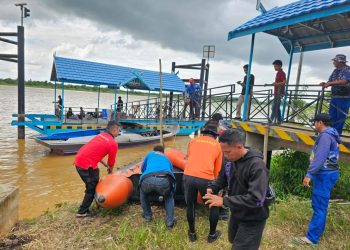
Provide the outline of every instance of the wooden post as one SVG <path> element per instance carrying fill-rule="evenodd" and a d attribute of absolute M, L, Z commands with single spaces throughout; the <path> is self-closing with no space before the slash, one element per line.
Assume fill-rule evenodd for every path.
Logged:
<path fill-rule="evenodd" d="M 264 138 L 263 149 L 264 161 L 266 165 L 268 162 L 267 157 L 268 159 L 268 148 L 269 132 L 269 125 L 265 126 L 264 127 Z"/>
<path fill-rule="evenodd" d="M 163 147 L 164 146 L 163 135 L 163 130 L 162 126 L 163 118 L 163 109 L 162 104 L 163 106 L 162 95 L 162 70 L 161 59 L 159 59 L 159 63 L 160 83 L 160 105 L 160 112 L 159 116 L 160 122 L 160 143 Z"/>

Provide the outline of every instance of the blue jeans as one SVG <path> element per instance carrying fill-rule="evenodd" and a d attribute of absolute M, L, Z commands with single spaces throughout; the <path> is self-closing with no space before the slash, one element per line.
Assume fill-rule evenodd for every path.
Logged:
<path fill-rule="evenodd" d="M 332 98 L 330 103 L 329 114 L 331 117 L 333 124 L 333 126 L 338 132 L 340 136 L 342 134 L 342 130 L 344 126 L 349 110 L 350 104 L 350 98 Z"/>
<path fill-rule="evenodd" d="M 325 229 L 327 213 L 330 196 L 331 191 L 339 178 L 339 171 L 331 171 L 327 172 L 323 172 L 320 174 L 314 175 L 312 179 L 313 186 L 312 195 L 312 202 L 313 214 L 306 237 L 315 244 L 317 244 Z"/>
<path fill-rule="evenodd" d="M 172 226 L 174 222 L 174 191 L 171 183 L 168 177 L 164 177 L 150 176 L 142 180 L 140 191 L 140 199 L 144 218 L 152 218 L 152 213 L 148 195 L 149 196 L 151 193 L 155 193 L 164 197 L 166 216 L 166 226 Z"/>
<path fill-rule="evenodd" d="M 273 99 L 271 114 L 270 118 L 270 122 L 275 123 L 275 119 L 276 119 L 276 123 L 281 123 L 282 119 L 280 106 L 281 102 L 281 97 L 275 96 L 274 97 L 274 101 Z"/>

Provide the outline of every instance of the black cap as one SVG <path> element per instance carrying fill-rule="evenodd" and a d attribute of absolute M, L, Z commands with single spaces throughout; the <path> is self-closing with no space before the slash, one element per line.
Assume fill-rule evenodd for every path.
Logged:
<path fill-rule="evenodd" d="M 328 124 L 331 124 L 332 122 L 330 115 L 325 113 L 319 113 L 321 114 L 317 114 L 314 118 L 310 120 L 310 122 L 321 121 Z"/>
<path fill-rule="evenodd" d="M 217 130 L 217 126 L 211 123 L 207 124 L 202 130 L 203 135 L 204 134 L 208 134 L 208 133 L 213 135 L 216 136 L 218 135 Z"/>
<path fill-rule="evenodd" d="M 277 65 L 282 66 L 282 61 L 280 60 L 276 60 L 271 64 L 273 65 Z"/>

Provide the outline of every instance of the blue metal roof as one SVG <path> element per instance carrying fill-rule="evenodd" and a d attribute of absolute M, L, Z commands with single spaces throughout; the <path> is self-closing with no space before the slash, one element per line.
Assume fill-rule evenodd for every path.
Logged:
<path fill-rule="evenodd" d="M 314 50 L 328 48 L 346 46 L 350 45 L 350 0 L 303 0 L 280 7 L 277 7 L 270 10 L 245 23 L 237 28 L 228 33 L 228 40 L 260 32 L 264 32 L 279 37 L 285 48 L 289 51 L 292 43 L 295 52 Z"/>
<path fill-rule="evenodd" d="M 54 81 L 54 80 L 66 83 L 93 85 L 123 86 L 132 89 L 138 89 L 155 91 L 159 91 L 159 72 L 120 66 L 87 61 L 80 60 L 55 56 L 51 76 L 51 80 Z M 172 73 L 162 73 L 162 80 L 163 90 L 167 91 L 182 92 L 185 90 L 185 84 L 178 76 Z"/>

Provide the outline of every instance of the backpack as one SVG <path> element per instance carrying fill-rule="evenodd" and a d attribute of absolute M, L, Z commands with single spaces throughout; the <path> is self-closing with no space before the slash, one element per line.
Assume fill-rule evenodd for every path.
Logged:
<path fill-rule="evenodd" d="M 275 203 L 276 199 L 276 193 L 272 185 L 270 183 L 266 192 L 265 203 L 266 204 L 269 206 L 273 205 Z"/>
<path fill-rule="evenodd" d="M 276 200 L 276 193 L 272 185 L 270 184 L 269 183 L 267 190 L 266 189 L 266 194 L 264 204 L 267 204 L 265 205 L 270 206 L 274 204 Z M 245 187 L 240 181 L 236 174 L 236 172 L 235 170 L 233 174 L 236 177 L 236 181 L 237 179 L 239 185 L 245 189 L 246 189 Z M 227 175 L 228 175 L 227 171 L 226 174 Z"/>

